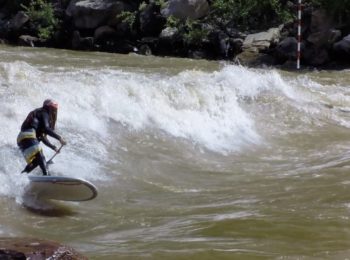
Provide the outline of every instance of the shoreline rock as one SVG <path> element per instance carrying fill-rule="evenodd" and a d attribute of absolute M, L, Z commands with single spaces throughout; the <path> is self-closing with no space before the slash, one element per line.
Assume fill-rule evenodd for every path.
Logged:
<path fill-rule="evenodd" d="M 4 238 L 0 238 L 0 259 L 11 259 L 24 260 L 29 259 L 42 260 L 49 259 L 56 260 L 54 259 L 67 260 L 87 260 L 88 258 L 77 252 L 77 251 L 70 247 L 53 241 L 34 238 L 21 237 L 19 238 L 6 238 L 2 237 Z"/>

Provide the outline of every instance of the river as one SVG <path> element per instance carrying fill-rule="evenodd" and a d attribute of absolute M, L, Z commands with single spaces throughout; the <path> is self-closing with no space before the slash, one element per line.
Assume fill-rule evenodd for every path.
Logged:
<path fill-rule="evenodd" d="M 344 259 L 350 256 L 350 71 L 312 71 L 290 72 L 273 69 L 251 69 L 222 62 L 46 49 L 0 46 L 0 53 L 0 204 L 0 237 L 34 237 L 52 240 L 71 246 L 91 259 L 199 259 Z M 59 104 L 57 131 L 69 142 L 56 157 L 50 170 L 53 175 L 79 177 L 94 183 L 99 191 L 98 198 L 85 202 L 60 202 L 29 208 L 23 203 L 23 191 L 28 182 L 27 176 L 19 173 L 26 164 L 16 145 L 16 138 L 21 124 L 30 110 L 40 107 L 45 98 L 54 98 Z M 51 157 L 54 151 L 44 148 L 47 158 Z M 41 174 L 39 169 L 32 174 Z"/>

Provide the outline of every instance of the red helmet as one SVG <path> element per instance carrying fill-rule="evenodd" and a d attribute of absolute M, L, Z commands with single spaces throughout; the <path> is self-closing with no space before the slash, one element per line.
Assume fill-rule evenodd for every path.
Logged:
<path fill-rule="evenodd" d="M 51 99 L 46 99 L 43 103 L 43 108 L 52 109 L 57 110 L 58 108 L 58 103 Z"/>

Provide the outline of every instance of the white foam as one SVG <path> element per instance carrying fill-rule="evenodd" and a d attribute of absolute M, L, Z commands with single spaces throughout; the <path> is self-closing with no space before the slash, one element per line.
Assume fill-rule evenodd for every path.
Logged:
<path fill-rule="evenodd" d="M 8 145 L 0 145 L 0 160 L 1 164 L 0 169 L 0 183 L 3 185 L 0 185 L 0 196 L 6 196 L 10 198 L 15 198 L 20 204 L 22 196 L 24 191 L 24 187 L 28 184 L 28 180 L 25 175 L 19 174 L 21 165 L 18 152 L 16 149 Z"/>
<path fill-rule="evenodd" d="M 58 73 L 48 73 L 41 75 L 41 83 L 37 86 L 43 91 L 48 88 L 49 95 L 57 98 L 61 105 L 59 114 L 60 124 L 77 130 L 82 129 L 91 131 L 102 138 L 107 139 L 110 134 L 108 130 L 108 121 L 112 119 L 136 130 L 140 130 L 146 127 L 158 128 L 174 136 L 188 139 L 211 150 L 222 152 L 238 150 L 245 143 L 255 143 L 259 141 L 259 136 L 254 128 L 254 123 L 249 116 L 239 105 L 237 101 L 237 93 L 245 90 L 247 86 L 236 85 L 232 88 L 231 81 L 233 72 L 229 72 L 225 69 L 219 72 L 209 74 L 196 71 L 186 71 L 170 78 L 166 75 L 151 75 L 103 69 L 105 70 L 79 70 L 64 74 Z M 46 97 L 42 95 L 40 100 Z M 231 78 L 226 76 L 231 74 Z"/>

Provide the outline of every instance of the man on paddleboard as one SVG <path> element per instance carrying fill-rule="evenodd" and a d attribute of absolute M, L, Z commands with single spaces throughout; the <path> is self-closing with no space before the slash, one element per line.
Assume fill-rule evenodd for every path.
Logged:
<path fill-rule="evenodd" d="M 47 138 L 47 134 L 48 135 L 58 140 L 62 146 L 66 144 L 65 140 L 59 135 L 54 131 L 57 117 L 57 112 L 58 106 L 57 102 L 50 99 L 48 99 L 43 102 L 43 106 L 32 111 L 28 115 L 23 123 L 21 127 L 21 131 L 17 138 L 17 143 L 25 158 L 27 165 L 22 172 L 30 173 L 30 172 L 39 165 L 44 175 L 49 175 L 45 157 L 39 143 L 42 142 L 53 150 L 59 153 L 59 149 L 55 145 L 51 144 Z"/>

